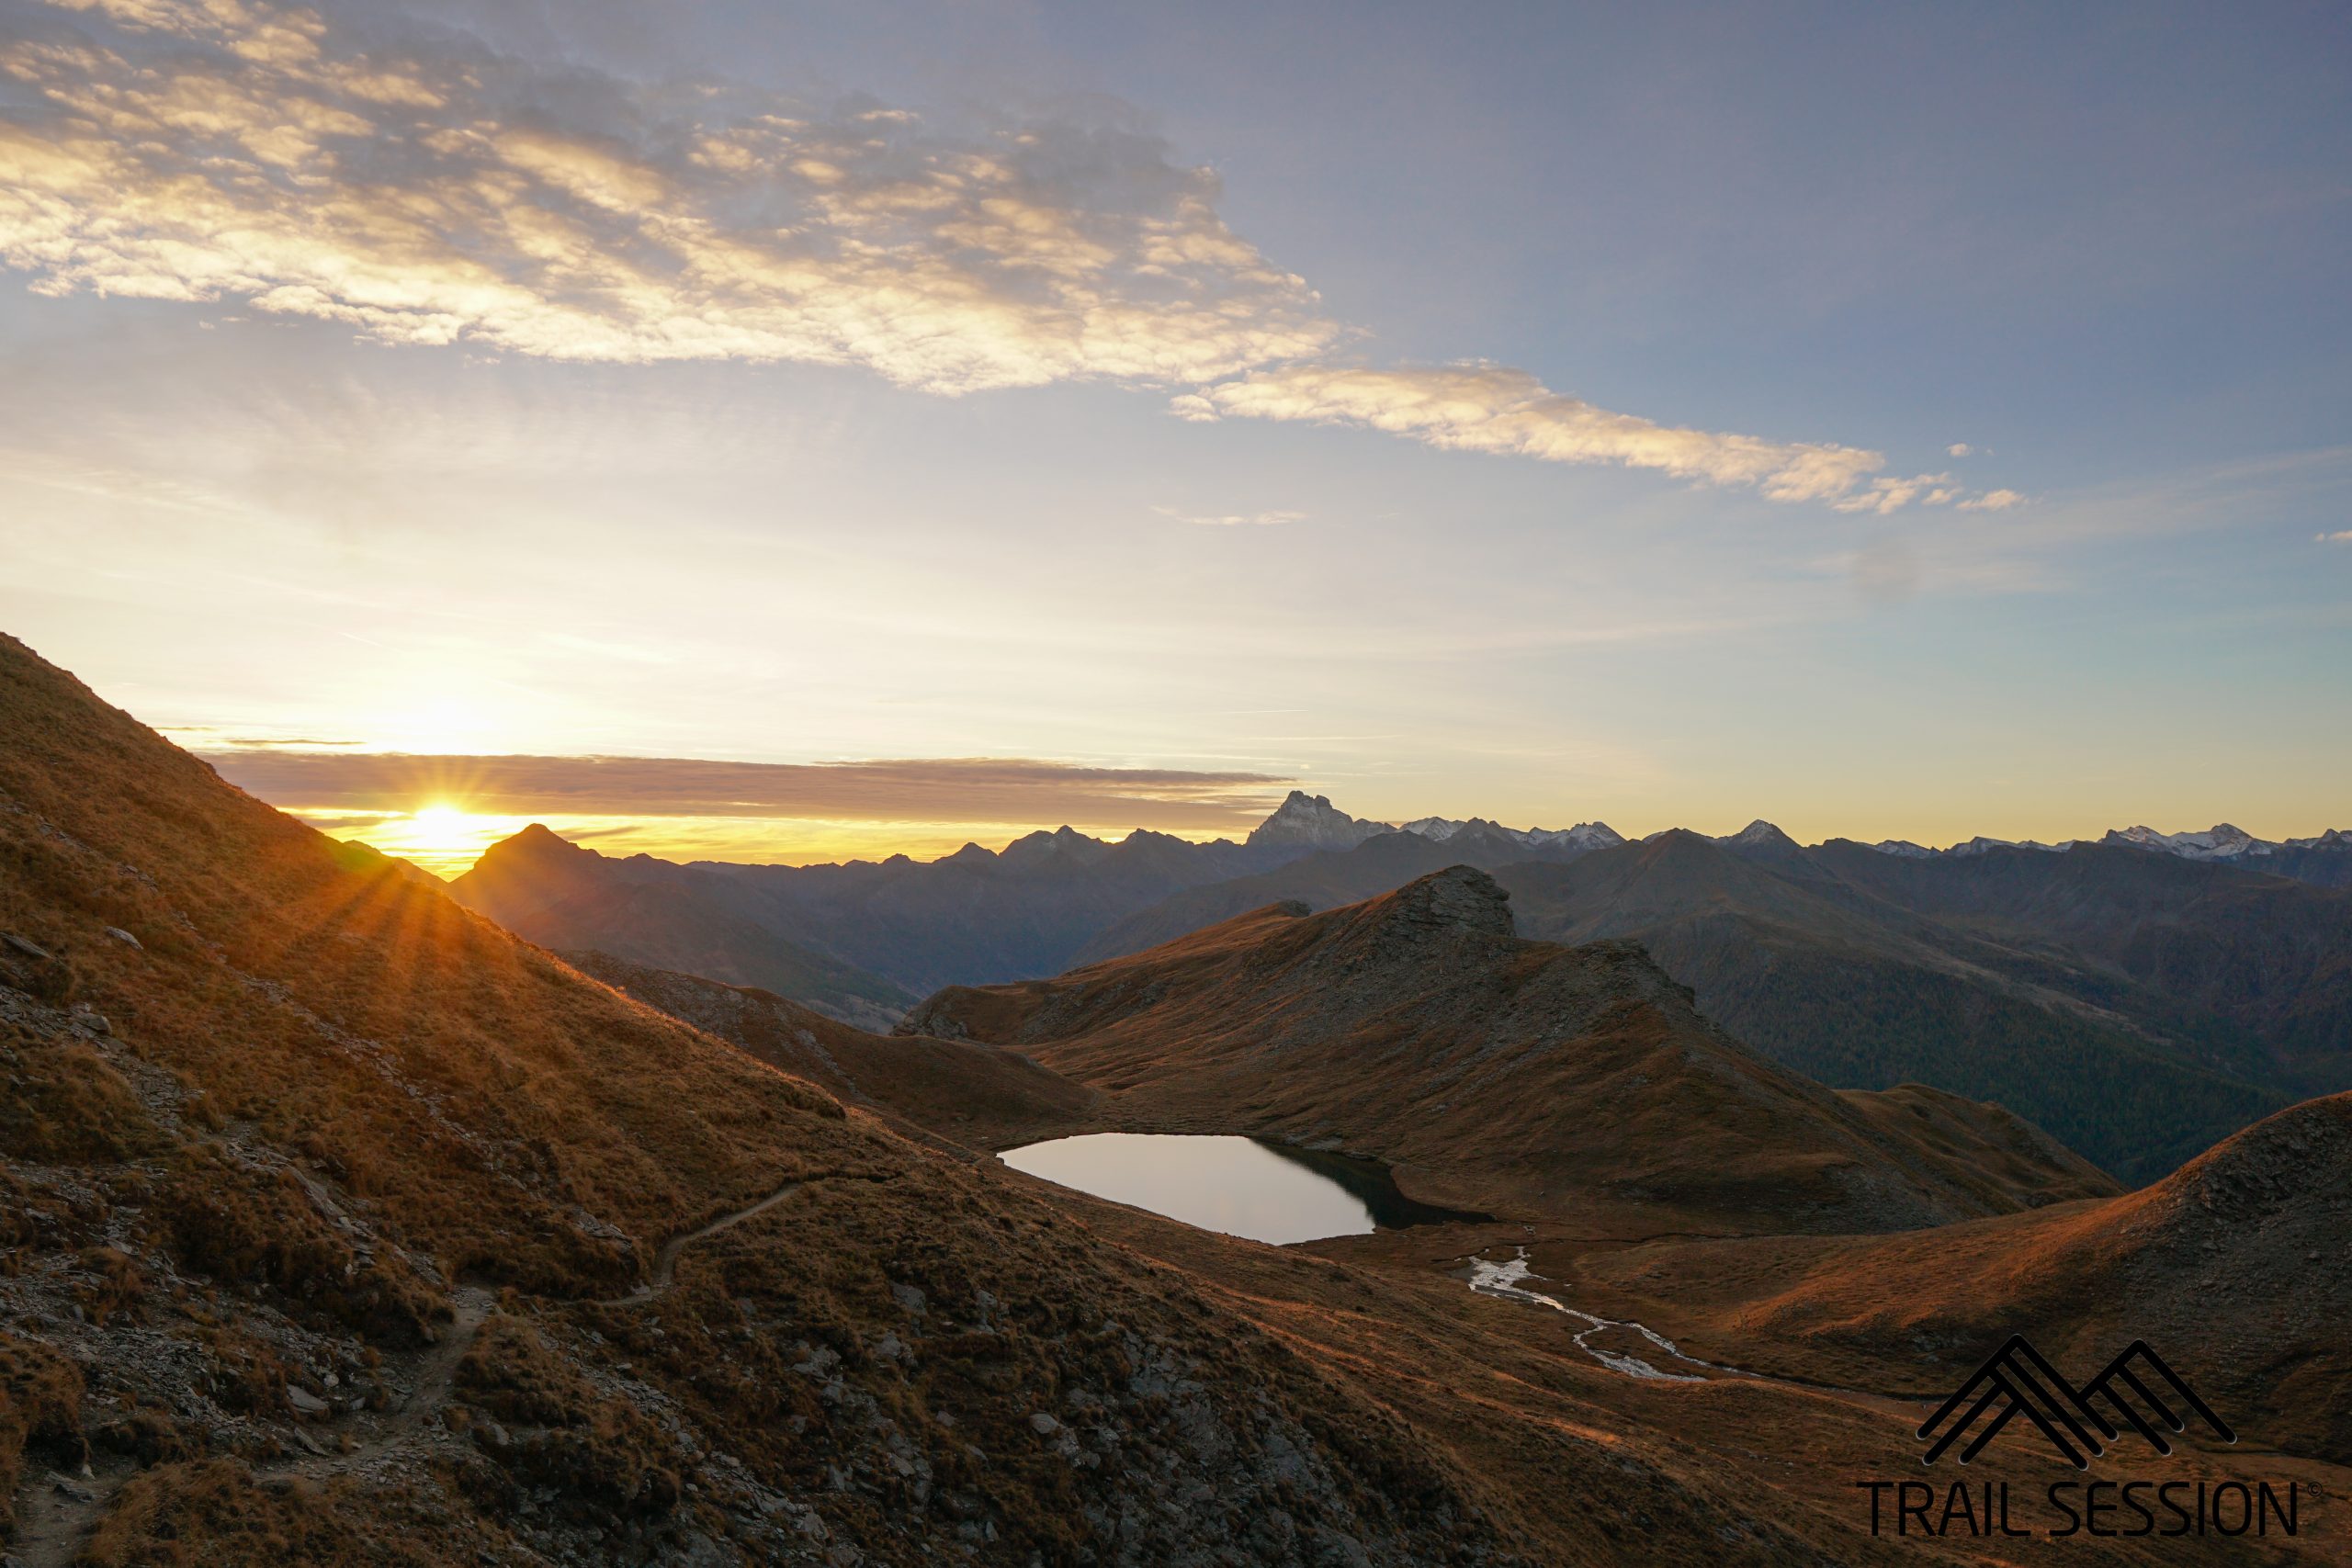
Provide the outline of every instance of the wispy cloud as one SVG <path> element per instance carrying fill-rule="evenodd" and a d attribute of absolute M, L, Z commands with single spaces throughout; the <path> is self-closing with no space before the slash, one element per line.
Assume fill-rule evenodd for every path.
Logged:
<path fill-rule="evenodd" d="M 1415 437 L 1445 448 L 1520 455 L 1548 460 L 1649 468 L 1715 484 L 1754 486 L 1776 501 L 1823 500 L 1844 494 L 1886 461 L 1879 453 L 1845 446 L 1773 442 L 1751 436 L 1664 426 L 1645 418 L 1609 411 L 1548 389 L 1526 371 L 1486 364 L 1381 369 L 1311 364 L 1260 371 L 1177 397 L 1173 408 L 1182 417 L 1206 422 L 1227 416 L 1359 425 Z"/>
<path fill-rule="evenodd" d="M 372 26 L 364 48 L 313 10 L 252 0 L 45 0 L 59 14 L 0 48 L 0 262 L 32 276 L 35 290 L 248 304 L 259 312 L 344 322 L 375 340 L 584 361 L 742 360 L 864 366 L 901 385 L 944 394 L 1092 378 L 1179 389 L 1178 413 L 1365 425 L 1449 448 L 1642 468 L 1790 502 L 1832 502 L 1883 513 L 1938 493 L 1928 481 L 1876 479 L 1885 457 L 1860 447 L 1682 428 L 1596 406 L 1505 366 L 1363 368 L 1339 356 L 1358 333 L 1328 317 L 1307 282 L 1272 264 L 1219 217 L 1217 175 L 1174 161 L 1158 139 L 1102 124 L 1030 123 L 960 139 L 865 99 L 825 107 L 718 82 L 650 85 L 533 64 L 447 30 L 399 42 L 394 23 Z M 1962 499 L 1962 508 L 1996 508 L 2007 491 Z"/>
<path fill-rule="evenodd" d="M 1169 520 L 1194 526 L 1214 527 L 1273 526 L 1303 520 L 1306 513 L 1295 511 L 1270 510 L 1249 513 L 1217 514 L 1191 514 L 1165 505 L 1153 508 L 1156 513 Z"/>
<path fill-rule="evenodd" d="M 274 804 L 311 811 L 402 811 L 438 800 L 496 816 L 691 817 L 902 822 L 1151 824 L 1170 828 L 1245 828 L 1273 807 L 1290 779 L 1256 773 L 1091 767 L 1050 761 L 987 758 L 887 760 L 810 764 L 776 764 L 686 759 L 577 756 L 488 756 L 324 753 L 262 747 L 205 753 L 225 779 Z"/>
<path fill-rule="evenodd" d="M 2331 533 L 2322 533 L 2315 536 L 2315 542 L 2326 544 L 2352 544 L 2352 529 L 2348 529 Z"/>
<path fill-rule="evenodd" d="M 1974 449 L 1969 443 L 1961 442 L 1951 444 L 1947 448 L 1947 455 L 1956 458 L 1963 458 L 1973 456 Z"/>
<path fill-rule="evenodd" d="M 1962 493 L 1953 486 L 1950 473 L 1915 476 L 1909 479 L 1880 478 L 1871 480 L 1860 492 L 1846 496 L 1833 503 L 1841 512 L 1865 512 L 1886 515 L 1917 500 L 1927 506 L 1949 504 Z"/>

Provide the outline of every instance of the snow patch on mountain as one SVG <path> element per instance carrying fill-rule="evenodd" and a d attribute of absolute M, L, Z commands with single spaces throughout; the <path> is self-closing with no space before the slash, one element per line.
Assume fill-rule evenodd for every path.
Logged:
<path fill-rule="evenodd" d="M 2232 824 L 2220 823 L 2206 830 L 2165 834 L 2143 825 L 2110 830 L 2101 841 L 2105 843 L 2151 850 L 2195 860 L 2232 859 L 2271 854 L 2280 846 L 2256 838 Z"/>
<path fill-rule="evenodd" d="M 1602 822 L 1581 822 L 1568 828 L 1548 830 L 1536 826 L 1525 829 L 1510 828 L 1485 818 L 1452 819 L 1432 816 L 1402 824 L 1402 829 L 1436 842 L 1445 842 L 1464 832 L 1476 829 L 1507 838 L 1529 848 L 1565 848 L 1581 851 L 1604 848 L 1625 842 L 1623 837 Z"/>

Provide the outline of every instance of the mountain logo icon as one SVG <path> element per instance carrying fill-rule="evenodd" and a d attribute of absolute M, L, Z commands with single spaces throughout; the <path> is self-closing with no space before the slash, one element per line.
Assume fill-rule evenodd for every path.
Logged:
<path fill-rule="evenodd" d="M 2146 1440 L 2160 1455 L 2173 1450 L 2160 1427 L 2180 1435 L 2191 1414 L 2225 1442 L 2236 1442 L 2234 1431 L 2143 1340 L 2135 1340 L 2086 1383 L 2077 1388 L 2021 1336 L 2013 1336 L 1924 1421 L 1916 1435 L 1930 1444 L 1921 1462 L 1930 1465 L 1966 1437 L 1957 1461 L 1968 1464 L 2005 1427 L 2020 1416 L 2040 1431 L 2060 1455 L 2080 1471 L 2130 1429 Z"/>

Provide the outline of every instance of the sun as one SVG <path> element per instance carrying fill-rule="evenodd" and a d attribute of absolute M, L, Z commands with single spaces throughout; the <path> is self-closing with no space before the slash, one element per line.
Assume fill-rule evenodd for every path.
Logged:
<path fill-rule="evenodd" d="M 372 840 L 381 849 L 414 862 L 439 875 L 451 875 L 470 864 L 490 843 L 512 829 L 503 819 L 478 815 L 444 800 L 420 807 L 376 829 Z"/>

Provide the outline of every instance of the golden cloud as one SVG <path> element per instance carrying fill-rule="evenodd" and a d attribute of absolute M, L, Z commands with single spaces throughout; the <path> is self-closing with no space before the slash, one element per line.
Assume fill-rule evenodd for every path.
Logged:
<path fill-rule="evenodd" d="M 723 83 L 654 85 L 543 69 L 455 34 L 357 48 L 312 9 L 246 0 L 47 0 L 57 16 L 0 47 L 0 77 L 16 101 L 0 107 L 0 263 L 31 276 L 33 288 L 188 301 L 239 300 L 267 312 L 341 322 L 383 343 L 475 347 L 557 359 L 624 363 L 718 359 L 864 366 L 901 385 L 944 394 L 1093 378 L 1180 388 L 1177 413 L 1363 425 L 1450 448 L 1650 469 L 1694 481 L 1884 513 L 1918 500 L 1994 511 L 2023 499 L 2006 490 L 1969 495 L 1933 478 L 1871 480 L 1885 460 L 1868 449 L 1683 428 L 1600 408 L 1504 366 L 1358 368 L 1331 357 L 1351 332 L 1323 316 L 1317 296 L 1224 223 L 1215 172 L 1173 163 L 1159 140 L 1102 125 L 1031 124 L 962 141 L 934 133 L 909 111 L 865 106 L 824 111 Z"/>
<path fill-rule="evenodd" d="M 835 821 L 1147 824 L 1166 828 L 1247 828 L 1275 807 L 1289 779 L 1252 773 L 1095 767 L 1029 759 L 905 759 L 803 764 L 599 756 L 487 756 L 326 752 L 259 747 L 202 753 L 226 779 L 267 802 L 308 811 L 403 811 L 442 800 L 484 815 L 819 818 Z"/>

